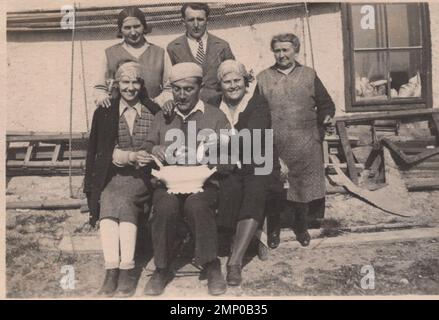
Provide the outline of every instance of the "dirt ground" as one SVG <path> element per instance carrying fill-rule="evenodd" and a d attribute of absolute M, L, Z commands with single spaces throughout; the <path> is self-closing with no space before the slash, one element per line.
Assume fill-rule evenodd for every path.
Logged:
<path fill-rule="evenodd" d="M 228 289 L 224 297 L 241 297 L 347 295 L 439 295 L 439 235 L 435 238 L 385 243 L 356 244 L 352 243 L 329 247 L 303 248 L 295 245 L 294 234 L 286 229 L 282 229 L 280 248 L 269 251 L 269 259 L 263 262 L 254 256 L 243 269 L 244 281 L 240 287 Z M 104 273 L 102 253 L 66 253 L 58 250 L 58 244 L 64 235 L 86 235 L 98 234 L 87 226 L 87 215 L 75 210 L 63 210 L 53 211 L 7 210 L 7 295 L 11 298 L 38 298 L 94 297 L 103 280 Z M 439 191 L 410 193 L 410 206 L 416 209 L 419 214 L 409 218 L 388 214 L 349 195 L 328 195 L 327 200 L 324 226 L 327 235 L 338 235 L 340 228 L 369 225 L 400 223 L 412 223 L 428 226 L 439 226 Z M 68 177 L 16 177 L 8 182 L 7 201 L 69 198 Z M 208 298 L 206 280 L 198 281 L 199 272 L 193 265 L 189 264 L 182 267 L 161 298 Z M 138 261 L 140 275 L 136 297 L 142 297 L 142 290 L 153 270 L 153 263 L 148 257 Z M 372 265 L 375 273 L 375 289 L 361 289 L 361 280 L 364 275 L 361 270 L 364 265 Z M 60 282 L 64 275 L 61 271 L 64 265 L 74 266 L 75 289 L 62 289 Z M 82 177 L 74 177 L 74 194 L 80 196 Z M 222 257 L 223 272 L 227 257 Z"/>

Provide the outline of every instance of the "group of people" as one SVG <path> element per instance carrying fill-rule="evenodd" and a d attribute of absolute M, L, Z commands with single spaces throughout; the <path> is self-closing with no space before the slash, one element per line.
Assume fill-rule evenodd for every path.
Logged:
<path fill-rule="evenodd" d="M 156 269 L 143 289 L 145 295 L 161 295 L 174 274 L 172 263 L 180 247 L 181 239 L 188 235 L 193 246 L 193 262 L 202 268 L 202 278 L 207 279 L 208 292 L 212 295 L 220 295 L 226 292 L 227 286 L 238 286 L 242 281 L 243 258 L 265 217 L 267 204 L 272 193 L 281 194 L 284 180 L 289 183 L 285 201 L 296 214 L 295 231 L 298 240 L 304 247 L 310 244 L 307 219 L 312 204 L 317 200 L 324 205 L 325 191 L 324 168 L 322 151 L 323 127 L 330 122 L 335 110 L 332 100 L 314 70 L 298 63 L 296 57 L 300 49 L 299 39 L 293 34 L 287 33 L 272 37 L 271 47 L 276 63 L 262 72 L 254 80 L 243 64 L 236 60 L 228 43 L 207 31 L 209 7 L 202 3 L 186 3 L 181 7 L 182 20 L 187 32 L 170 43 L 165 50 L 147 41 L 145 36 L 150 30 L 142 10 L 130 6 L 121 11 L 118 18 L 118 34 L 124 41 L 107 49 L 105 71 L 101 84 L 95 87 L 97 108 L 94 112 L 86 162 L 84 188 L 88 201 L 92 226 L 99 222 L 99 226 L 106 272 L 99 295 L 128 297 L 134 294 L 137 284 L 135 273 L 135 256 L 139 222 L 148 220 Z M 152 179 L 151 170 L 159 161 L 165 164 L 171 142 L 165 137 L 169 130 L 178 129 L 188 133 L 189 124 L 195 124 L 198 131 L 208 129 L 218 132 L 222 129 L 228 129 L 238 133 L 242 130 L 273 130 L 273 171 L 269 174 L 255 174 L 258 164 L 254 161 L 239 161 L 228 165 L 218 164 L 216 173 L 205 182 L 202 192 L 187 194 L 170 194 L 165 185 Z M 219 258 L 219 240 L 223 236 L 231 242 L 224 279 Z M 279 226 L 268 230 L 268 245 L 273 248 L 279 246 Z M 263 139 L 263 135 L 253 135 L 252 139 Z"/>

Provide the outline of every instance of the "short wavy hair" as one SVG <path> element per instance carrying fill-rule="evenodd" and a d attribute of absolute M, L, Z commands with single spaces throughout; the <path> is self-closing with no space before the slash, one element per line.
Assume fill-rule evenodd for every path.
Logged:
<path fill-rule="evenodd" d="M 123 38 L 122 32 L 122 28 L 124 20 L 129 17 L 133 17 L 137 18 L 140 21 L 144 28 L 144 34 L 147 34 L 151 32 L 151 26 L 150 28 L 146 21 L 145 15 L 142 10 L 141 10 L 137 7 L 125 7 L 119 14 L 117 20 L 118 29 L 117 36 L 119 38 Z"/>
<path fill-rule="evenodd" d="M 210 13 L 210 9 L 209 6 L 205 3 L 194 2 L 190 2 L 188 3 L 184 3 L 181 8 L 181 13 L 183 20 L 185 17 L 185 13 L 187 8 L 190 8 L 194 10 L 201 10 L 205 11 L 206 15 L 206 17 L 207 19 Z"/>
<path fill-rule="evenodd" d="M 274 35 L 271 41 L 271 50 L 273 50 L 274 46 L 275 43 L 280 42 L 288 42 L 292 43 L 294 49 L 296 53 L 299 53 L 300 49 L 300 41 L 298 37 L 295 34 L 291 33 L 284 33 L 282 34 Z"/>

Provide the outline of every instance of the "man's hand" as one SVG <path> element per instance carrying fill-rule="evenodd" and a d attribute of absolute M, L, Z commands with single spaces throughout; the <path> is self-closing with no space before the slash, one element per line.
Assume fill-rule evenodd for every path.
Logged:
<path fill-rule="evenodd" d="M 110 96 L 107 92 L 99 90 L 101 91 L 99 93 L 95 93 L 95 103 L 97 107 L 101 106 L 105 108 L 109 108 L 111 105 Z"/>
<path fill-rule="evenodd" d="M 152 148 L 152 155 L 153 155 L 159 159 L 162 163 L 165 162 L 166 158 L 166 146 L 161 145 L 157 145 Z"/>
<path fill-rule="evenodd" d="M 137 163 L 139 167 L 143 167 L 147 165 L 151 162 L 153 161 L 153 159 L 150 154 L 143 150 L 139 150 L 141 151 L 136 152 L 136 163 Z"/>
<path fill-rule="evenodd" d="M 165 102 L 162 108 L 164 112 L 165 115 L 168 116 L 172 115 L 176 106 L 175 102 L 172 99 Z"/>

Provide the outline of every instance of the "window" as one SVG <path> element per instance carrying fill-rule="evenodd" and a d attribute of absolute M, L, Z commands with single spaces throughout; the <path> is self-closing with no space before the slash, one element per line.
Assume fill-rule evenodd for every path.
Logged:
<path fill-rule="evenodd" d="M 344 4 L 342 8 L 344 37 L 344 44 L 345 64 L 346 107 L 347 111 L 373 111 L 406 109 L 431 107 L 431 51 L 427 4 L 417 3 L 404 3 L 382 4 L 377 3 L 363 4 Z"/>

